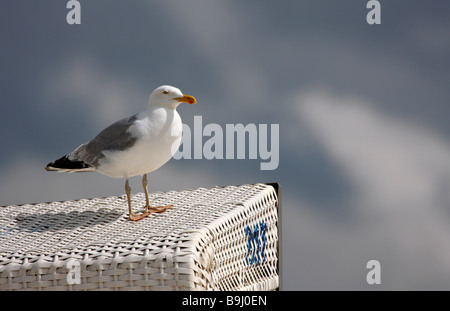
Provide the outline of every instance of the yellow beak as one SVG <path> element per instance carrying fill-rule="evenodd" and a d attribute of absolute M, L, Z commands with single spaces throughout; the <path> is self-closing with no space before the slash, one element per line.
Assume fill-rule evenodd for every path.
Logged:
<path fill-rule="evenodd" d="M 194 104 L 196 103 L 196 99 L 192 96 L 188 95 L 184 95 L 184 93 L 182 97 L 179 97 L 173 99 L 179 101 L 177 102 L 182 102 L 190 104 Z"/>

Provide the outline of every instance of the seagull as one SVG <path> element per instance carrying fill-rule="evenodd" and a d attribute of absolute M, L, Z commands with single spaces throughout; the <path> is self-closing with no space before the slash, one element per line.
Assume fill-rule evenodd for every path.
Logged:
<path fill-rule="evenodd" d="M 127 197 L 129 212 L 129 220 L 138 221 L 148 216 L 152 213 L 160 213 L 170 209 L 172 205 L 156 207 L 150 205 L 147 186 L 147 174 L 159 168 L 171 159 L 180 146 L 182 134 L 182 123 L 181 118 L 176 109 L 180 103 L 194 104 L 197 100 L 192 96 L 183 94 L 178 88 L 168 85 L 164 85 L 157 88 L 151 93 L 146 110 L 116 122 L 106 128 L 90 141 L 83 144 L 70 153 L 50 163 L 44 168 L 48 171 L 69 172 L 97 172 L 113 178 L 125 178 L 125 189 Z M 133 213 L 131 202 L 131 188 L 129 184 L 129 178 L 138 175 L 142 175 L 142 184 L 145 194 L 146 203 L 144 212 L 140 215 Z"/>

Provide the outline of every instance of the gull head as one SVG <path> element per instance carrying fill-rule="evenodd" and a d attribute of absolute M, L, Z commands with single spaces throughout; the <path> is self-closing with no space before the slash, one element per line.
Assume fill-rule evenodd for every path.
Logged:
<path fill-rule="evenodd" d="M 175 109 L 181 103 L 196 104 L 196 99 L 192 96 L 183 94 L 178 88 L 168 85 L 164 85 L 157 88 L 151 93 L 148 104 L 150 106 L 159 106 L 171 109 Z"/>

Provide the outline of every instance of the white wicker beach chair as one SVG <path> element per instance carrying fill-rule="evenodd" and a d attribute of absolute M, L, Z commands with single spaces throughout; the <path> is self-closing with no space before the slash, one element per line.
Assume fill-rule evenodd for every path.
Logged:
<path fill-rule="evenodd" d="M 277 184 L 248 185 L 204 188 L 151 194 L 151 202 L 156 205 L 173 205 L 172 209 L 160 214 L 154 214 L 138 222 L 127 220 L 127 204 L 123 197 L 112 197 L 0 207 L 0 290 L 234 290 L 274 290 L 279 288 L 280 241 L 279 228 L 279 193 Z M 135 207 L 144 201 L 144 194 L 140 193 L 133 196 Z"/>

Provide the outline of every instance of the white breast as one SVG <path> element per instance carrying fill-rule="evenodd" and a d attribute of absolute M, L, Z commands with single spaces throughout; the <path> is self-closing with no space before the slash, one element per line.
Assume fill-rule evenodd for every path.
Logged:
<path fill-rule="evenodd" d="M 176 110 L 158 107 L 139 114 L 137 120 L 128 130 L 136 140 L 135 144 L 128 149 L 121 151 L 106 151 L 102 153 L 106 156 L 101 161 L 99 168 L 99 172 L 105 175 L 113 177 L 122 177 L 126 178 L 138 175 L 149 173 L 157 169 L 171 159 L 173 155 L 178 149 L 181 142 L 182 132 L 182 122 L 180 117 Z"/>

